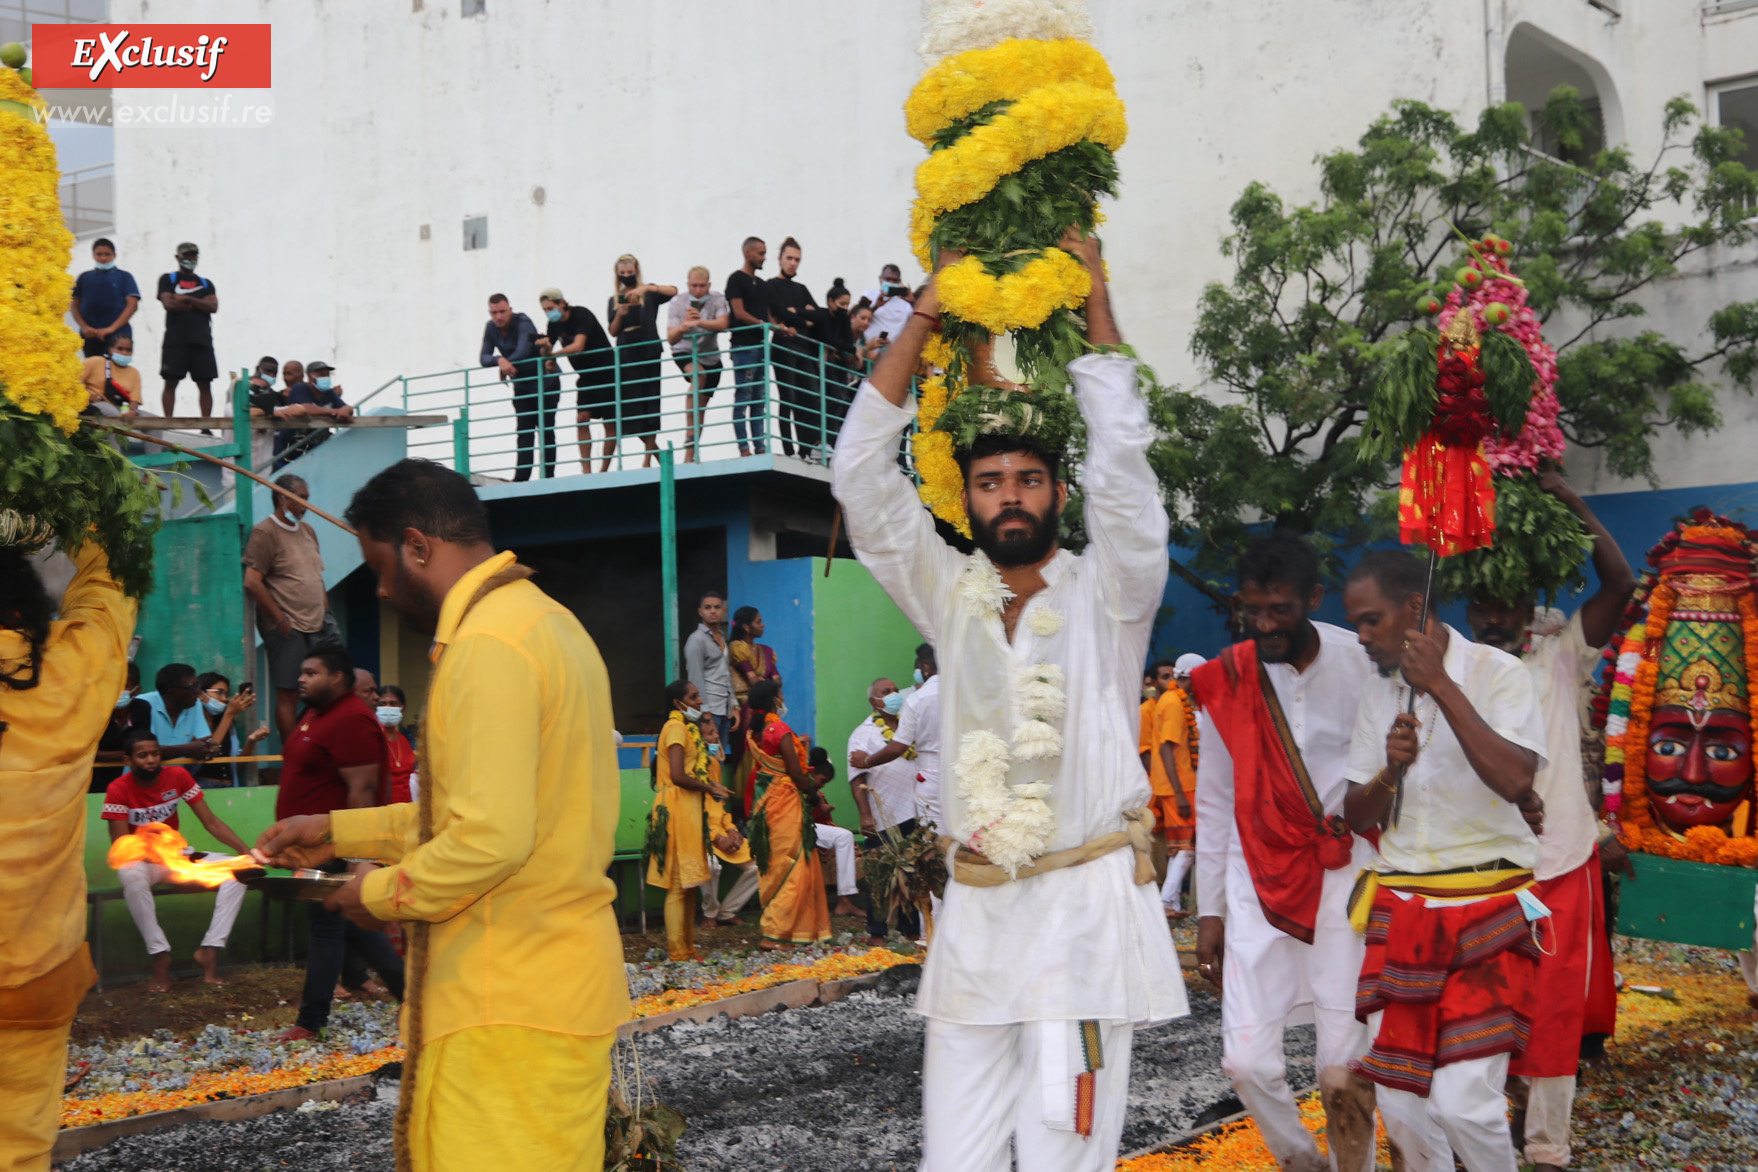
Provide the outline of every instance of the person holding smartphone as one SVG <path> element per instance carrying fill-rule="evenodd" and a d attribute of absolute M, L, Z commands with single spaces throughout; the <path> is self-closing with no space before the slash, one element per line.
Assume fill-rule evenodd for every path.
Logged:
<path fill-rule="evenodd" d="M 908 286 L 903 283 L 899 266 L 887 263 L 881 270 L 878 287 L 864 292 L 863 297 L 872 307 L 872 317 L 863 335 L 869 344 L 892 339 L 899 336 L 913 309 L 913 299 Z M 876 351 L 871 356 L 875 361 L 878 356 Z"/>
<path fill-rule="evenodd" d="M 688 299 L 674 299 L 669 303 L 667 336 L 677 368 L 691 379 L 686 395 L 690 429 L 686 444 L 684 462 L 696 462 L 706 407 L 720 381 L 722 368 L 717 335 L 731 325 L 731 313 L 726 296 L 712 289 L 709 269 L 698 264 L 688 272 Z"/>

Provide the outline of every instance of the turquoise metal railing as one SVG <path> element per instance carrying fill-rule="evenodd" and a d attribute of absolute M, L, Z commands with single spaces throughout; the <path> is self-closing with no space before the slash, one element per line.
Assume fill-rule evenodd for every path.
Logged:
<path fill-rule="evenodd" d="M 497 364 L 396 378 L 354 406 L 391 405 L 411 414 L 449 416 L 452 432 L 411 432 L 409 454 L 435 460 L 469 474 L 508 481 L 658 466 L 658 453 L 670 446 L 680 463 L 727 460 L 766 452 L 821 463 L 828 458 L 848 405 L 868 365 L 810 338 L 788 339 L 773 327 L 765 327 L 760 345 L 735 351 L 704 351 L 705 369 L 686 374 L 669 353 L 655 358 L 659 345 L 617 346 L 589 353 L 597 364 L 583 373 L 571 368 L 573 355 L 524 359 L 514 378 L 504 378 Z M 749 381 L 748 402 L 738 402 L 740 373 Z M 700 414 L 691 408 L 697 394 L 709 396 Z M 590 421 L 580 419 L 582 403 L 592 412 Z"/>

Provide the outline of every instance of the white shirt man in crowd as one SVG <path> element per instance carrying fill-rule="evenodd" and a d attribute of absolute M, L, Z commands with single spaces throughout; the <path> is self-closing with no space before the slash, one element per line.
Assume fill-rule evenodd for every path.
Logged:
<path fill-rule="evenodd" d="M 850 767 L 865 770 L 892 764 L 908 755 L 914 758 L 914 794 L 911 808 L 915 822 L 924 827 L 941 826 L 940 785 L 941 748 L 940 739 L 941 712 L 938 670 L 933 645 L 925 643 L 917 647 L 914 673 L 916 685 L 902 704 L 894 735 L 888 744 L 859 759 L 851 754 Z"/>
<path fill-rule="evenodd" d="M 1544 721 L 1528 672 L 1509 654 L 1468 640 L 1430 615 L 1423 630 L 1425 569 L 1403 549 L 1369 553 L 1345 580 L 1344 607 L 1378 673 L 1365 682 L 1346 768 L 1348 824 L 1358 835 L 1380 827 L 1379 854 L 1352 904 L 1353 921 L 1365 931 L 1366 952 L 1355 1004 L 1374 1038 L 1358 1069 L 1377 1084 L 1377 1102 L 1389 1126 L 1419 1133 L 1434 1119 L 1468 1172 L 1516 1172 L 1504 1090 L 1510 1057 L 1524 1047 L 1532 1011 L 1539 928 L 1527 922 L 1546 914 L 1530 895 L 1541 847 L 1527 819 L 1542 815 L 1532 782 L 1548 753 Z"/>
<path fill-rule="evenodd" d="M 897 265 L 887 264 L 882 269 L 877 288 L 865 291 L 862 296 L 870 304 L 872 317 L 862 337 L 869 342 L 877 341 L 882 333 L 886 335 L 888 342 L 899 339 L 914 307 L 909 299 L 909 288 L 902 283 L 901 271 Z"/>
<path fill-rule="evenodd" d="M 880 847 L 882 835 L 904 836 L 916 829 L 917 752 L 907 744 L 897 755 L 876 765 L 871 760 L 894 744 L 904 697 L 890 678 L 880 677 L 870 687 L 866 696 L 872 711 L 849 735 L 847 756 L 850 785 L 860 816 L 868 850 Z M 889 931 L 882 907 L 868 907 L 868 935 L 883 941 Z M 916 935 L 915 915 L 906 908 L 900 915 L 900 925 L 908 935 Z"/>
<path fill-rule="evenodd" d="M 1021 1172 L 1109 1172 L 1123 1126 L 1133 1029 L 1185 1015 L 1189 1007 L 1153 879 L 1148 781 L 1137 761 L 1135 715 L 1121 699 L 1134 691 L 1166 575 L 1167 520 L 1146 454 L 1152 435 L 1132 359 L 1117 353 L 1088 354 L 1068 365 L 1089 440 L 1082 487 L 1089 546 L 1079 556 L 1056 547 L 1058 516 L 1066 500 L 1059 440 L 1039 444 L 1031 432 L 987 434 L 958 454 L 977 554 L 961 555 L 939 537 L 911 484 L 894 466 L 898 440 L 914 419 L 909 385 L 940 303 L 932 282 L 848 413 L 832 468 L 854 551 L 935 650 L 950 684 L 940 691 L 941 732 L 957 762 L 941 795 L 940 830 L 960 841 L 915 1006 L 927 1019 L 923 1075 L 924 1172 L 1002 1172 L 1016 1162 Z M 1089 340 L 1097 347 L 1120 346 L 1095 240 L 1072 233 L 1062 242 L 1093 275 L 1085 308 Z M 1055 713 L 1060 753 L 1042 753 L 1042 736 L 1015 737 L 1027 711 Z M 1028 782 L 1032 795 L 1011 796 L 998 822 L 973 822 L 971 804 L 993 802 L 999 786 Z M 1036 830 L 1014 820 L 1027 800 L 1043 803 Z M 972 843 L 1015 863 L 1002 867 Z"/>
<path fill-rule="evenodd" d="M 1558 1172 L 1569 1165 L 1572 1104 L 1590 989 L 1611 982 L 1600 865 L 1626 866 L 1627 853 L 1615 837 L 1596 850 L 1599 825 L 1583 782 L 1580 748 L 1583 685 L 1600 664 L 1600 650 L 1610 641 L 1636 586 L 1636 577 L 1609 532 L 1557 471 L 1540 475 L 1539 484 L 1573 511 L 1594 539 L 1592 558 L 1600 589 L 1565 621 L 1554 610 L 1537 616 L 1531 595 L 1511 600 L 1476 597 L 1468 601 L 1467 620 L 1476 640 L 1522 658 L 1542 708 L 1547 734 L 1547 762 L 1533 783 L 1545 809 L 1536 894 L 1551 911 L 1555 945 L 1540 957 L 1531 1038 L 1524 1053 L 1509 1066 L 1528 1092 L 1524 1110 L 1515 1109 L 1516 1138 L 1538 1172 Z"/>
<path fill-rule="evenodd" d="M 1283 1172 L 1318 1172 L 1327 1167 L 1302 1119 L 1286 1080 L 1285 1029 L 1292 1021 L 1313 1020 L 1317 1034 L 1317 1066 L 1333 1172 L 1371 1172 L 1374 1162 L 1374 1087 L 1349 1067 L 1367 1050 L 1367 1030 L 1355 1017 L 1355 992 L 1365 949 L 1348 919 L 1348 897 L 1357 874 L 1376 857 L 1367 839 L 1338 834 L 1347 786 L 1345 771 L 1360 695 L 1374 669 L 1352 633 L 1309 618 L 1324 598 L 1318 555 L 1302 538 L 1280 531 L 1254 541 L 1239 562 L 1237 598 L 1247 640 L 1192 671 L 1201 749 L 1196 790 L 1199 972 L 1222 990 L 1223 1067 Z"/>

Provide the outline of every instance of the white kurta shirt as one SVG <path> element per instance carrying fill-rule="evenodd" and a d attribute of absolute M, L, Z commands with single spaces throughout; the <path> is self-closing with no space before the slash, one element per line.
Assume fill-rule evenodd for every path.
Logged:
<path fill-rule="evenodd" d="M 1328 623 L 1314 623 L 1320 642 L 1319 654 L 1303 673 L 1287 663 L 1263 664 L 1327 817 L 1341 814 L 1348 787 L 1345 772 L 1362 690 L 1375 669 L 1353 633 Z M 1281 934 L 1263 918 L 1237 829 L 1233 760 L 1217 728 L 1206 715 L 1199 715 L 1199 757 L 1195 807 L 1197 827 L 1196 881 L 1200 915 L 1260 922 L 1266 932 Z M 1370 864 L 1375 854 L 1370 843 L 1357 834 L 1354 847 L 1355 865 L 1325 873 L 1327 895 L 1332 886 L 1351 887 L 1359 869 Z M 1230 941 L 1236 925 L 1229 922 Z"/>
<path fill-rule="evenodd" d="M 913 818 L 916 812 L 917 762 L 912 759 L 900 757 L 879 766 L 859 771 L 848 763 L 851 784 L 863 777 L 872 790 L 869 799 L 876 827 L 881 831 Z M 872 755 L 881 751 L 890 743 L 880 726 L 878 716 L 870 716 L 851 733 L 848 743 L 849 757 L 858 752 Z"/>
<path fill-rule="evenodd" d="M 1558 877 L 1585 864 L 1597 843 L 1597 821 L 1584 783 L 1581 752 L 1581 696 L 1583 684 L 1600 662 L 1600 653 L 1585 642 L 1579 610 L 1554 634 L 1534 635 L 1531 649 L 1521 658 L 1531 676 L 1546 726 L 1548 760 L 1535 776 L 1535 787 L 1544 804 L 1543 832 L 1540 836 L 1541 859 L 1534 876 L 1542 881 Z"/>
<path fill-rule="evenodd" d="M 1167 520 L 1146 454 L 1152 436 L 1131 358 L 1088 354 L 1068 366 L 1089 438 L 1082 478 L 1089 545 L 1081 555 L 1060 551 L 1042 571 L 1047 586 L 1030 600 L 1009 643 L 998 612 L 973 605 L 960 580 L 980 560 L 957 552 L 940 539 L 911 482 L 895 465 L 896 440 L 914 416 L 864 384 L 843 425 L 832 469 L 855 553 L 936 651 L 944 688 L 940 691 L 942 745 L 946 760 L 941 797 L 945 834 L 968 834 L 955 764 L 966 736 L 982 730 L 1006 737 L 1016 724 L 1015 690 L 1022 673 L 1038 664 L 1055 664 L 1064 672 L 1067 710 L 1059 724 L 1065 744 L 1048 777 L 1055 828 L 1046 850 L 1069 848 L 1124 828 L 1123 810 L 1147 805 L 1151 788 L 1137 756 L 1136 701 L 1150 627 L 1161 601 L 1167 569 Z M 1134 884 L 1132 852 L 1124 849 L 1083 865 L 985 889 L 950 882 L 915 1006 L 935 1019 L 974 1025 L 1093 1019 L 1146 1024 L 1185 1015 L 1188 1001 L 1155 885 Z"/>
<path fill-rule="evenodd" d="M 1519 867 L 1536 868 L 1540 858 L 1539 843 L 1516 806 L 1494 793 L 1477 775 L 1433 697 L 1423 696 L 1416 703 L 1418 756 L 1404 778 L 1405 790 L 1399 824 L 1385 828 L 1380 839 L 1381 871 L 1425 874 L 1505 860 Z M 1491 646 L 1472 642 L 1449 626 L 1443 668 L 1489 727 L 1506 740 L 1535 752 L 1541 772 L 1549 754 L 1544 723 L 1530 676 L 1520 660 Z M 1388 678 L 1377 673 L 1366 682 L 1346 772 L 1350 782 L 1366 784 L 1386 765 L 1386 739 L 1396 716 L 1403 712 L 1408 693 L 1401 671 Z"/>

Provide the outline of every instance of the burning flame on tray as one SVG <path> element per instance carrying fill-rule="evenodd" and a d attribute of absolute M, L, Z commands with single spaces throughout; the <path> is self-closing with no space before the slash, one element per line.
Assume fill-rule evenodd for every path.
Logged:
<path fill-rule="evenodd" d="M 189 844 L 178 831 L 163 823 L 151 823 L 137 827 L 133 833 L 119 838 L 112 843 L 106 860 L 114 870 L 135 862 L 155 863 L 169 870 L 168 881 L 186 883 L 216 888 L 240 870 L 256 868 L 261 865 L 248 854 L 219 860 L 197 861 L 184 856 Z"/>

